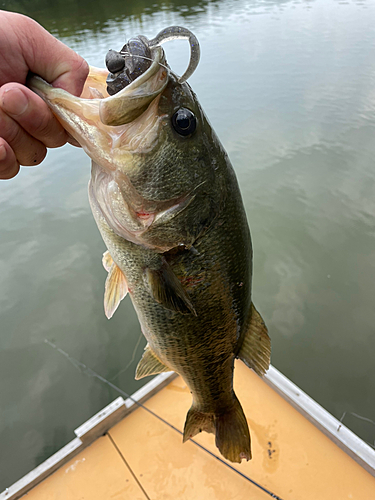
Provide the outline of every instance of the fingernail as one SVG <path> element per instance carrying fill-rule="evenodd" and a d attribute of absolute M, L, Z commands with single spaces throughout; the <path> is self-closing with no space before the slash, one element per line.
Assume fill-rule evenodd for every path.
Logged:
<path fill-rule="evenodd" d="M 7 156 L 7 152 L 5 147 L 2 143 L 0 146 L 0 162 L 4 160 L 5 160 L 6 156 Z"/>
<path fill-rule="evenodd" d="M 2 107 L 8 114 L 16 116 L 23 114 L 26 110 L 28 106 L 28 100 L 24 93 L 18 88 L 14 88 L 12 89 L 8 89 L 4 91 L 2 102 Z"/>

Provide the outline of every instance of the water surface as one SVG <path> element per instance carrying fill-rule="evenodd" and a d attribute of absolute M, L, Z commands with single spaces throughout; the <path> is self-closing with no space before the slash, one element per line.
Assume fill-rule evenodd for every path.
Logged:
<path fill-rule="evenodd" d="M 202 60 L 190 82 L 215 129 L 228 152 L 238 176 L 253 237 L 254 249 L 254 301 L 268 324 L 273 343 L 273 364 L 339 419 L 347 411 L 344 422 L 366 441 L 374 445 L 375 425 L 349 413 L 375 420 L 375 332 L 375 139 L 375 4 L 371 2 L 243 0 L 148 2 L 98 1 L 10 1 L 3 3 L 2 8 L 27 13 L 88 60 L 91 65 L 102 66 L 108 48 L 118 48 L 132 35 L 143 34 L 151 38 L 166 25 L 181 24 L 191 29 L 201 42 Z M 100 264 L 104 246 L 89 209 L 87 195 L 90 161 L 80 149 L 67 146 L 50 152 L 41 167 L 26 168 L 13 180 L 0 183 L 0 491 L 29 471 L 74 437 L 73 430 L 119 395 L 114 390 L 78 370 L 74 363 L 46 343 L 47 339 L 130 394 L 143 383 L 134 381 L 134 372 L 145 343 L 128 297 L 110 321 L 105 318 L 102 303 L 106 273 Z M 165 45 L 169 64 L 178 74 L 184 71 L 188 56 L 188 43 L 178 41 Z"/>

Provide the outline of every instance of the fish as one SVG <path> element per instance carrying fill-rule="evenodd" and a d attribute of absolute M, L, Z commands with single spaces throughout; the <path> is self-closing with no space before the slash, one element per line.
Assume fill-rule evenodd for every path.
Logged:
<path fill-rule="evenodd" d="M 183 443 L 203 431 L 215 434 L 215 443 L 223 457 L 234 463 L 251 459 L 251 441 L 247 420 L 233 387 L 234 362 L 237 357 L 261 377 L 269 367 L 271 347 L 267 327 L 252 301 L 252 246 L 250 232 L 237 179 L 227 154 L 210 124 L 187 80 L 198 65 L 200 52 L 197 38 L 186 28 L 173 26 L 162 30 L 152 41 L 140 35 L 127 43 L 120 52 L 110 51 L 107 55 L 106 70 L 92 67 L 81 96 L 76 97 L 61 89 L 55 88 L 34 74 L 28 85 L 45 100 L 74 141 L 78 143 L 92 160 L 89 199 L 94 218 L 107 248 L 102 260 L 108 274 L 105 285 L 104 300 L 105 313 L 109 319 L 125 296 L 129 295 L 136 311 L 147 345 L 136 370 L 136 379 L 173 370 L 182 376 L 192 395 L 192 404 L 187 414 L 183 434 Z M 188 39 L 190 44 L 190 63 L 181 78 L 169 68 L 161 43 L 176 38 Z"/>

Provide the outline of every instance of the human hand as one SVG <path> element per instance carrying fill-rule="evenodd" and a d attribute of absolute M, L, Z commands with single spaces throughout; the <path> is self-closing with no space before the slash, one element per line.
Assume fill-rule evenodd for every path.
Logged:
<path fill-rule="evenodd" d="M 42 99 L 25 86 L 28 72 L 37 74 L 56 87 L 62 88 L 77 96 L 81 94 L 88 72 L 88 66 L 85 60 L 50 34 L 35 21 L 22 15 L 10 12 L 0 11 L 0 179 L 9 179 L 18 174 L 21 165 L 29 166 L 41 163 L 47 152 L 46 147 L 53 148 L 63 146 L 68 140 L 68 135 Z"/>

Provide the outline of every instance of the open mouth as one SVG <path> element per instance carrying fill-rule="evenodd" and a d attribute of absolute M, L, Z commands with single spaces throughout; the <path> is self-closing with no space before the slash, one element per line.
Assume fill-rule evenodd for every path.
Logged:
<path fill-rule="evenodd" d="M 107 53 L 106 62 L 109 74 L 96 68 L 90 68 L 90 73 L 85 85 L 84 91 L 80 97 L 73 96 L 61 89 L 55 89 L 39 77 L 33 75 L 29 81 L 29 86 L 49 104 L 67 129 L 71 134 L 72 119 L 60 112 L 63 107 L 68 111 L 75 113 L 83 119 L 89 119 L 93 116 L 104 125 L 115 127 L 130 123 L 142 114 L 153 100 L 163 91 L 167 84 L 169 75 L 171 70 L 167 64 L 161 44 L 167 41 L 175 39 L 188 39 L 190 44 L 190 59 L 188 67 L 184 74 L 177 79 L 180 83 L 184 82 L 194 71 L 198 64 L 200 55 L 199 44 L 195 36 L 188 30 L 182 27 L 172 26 L 161 31 L 154 39 L 150 40 L 143 36 L 131 38 L 118 53 L 112 49 Z"/>
<path fill-rule="evenodd" d="M 171 71 L 167 63 L 161 44 L 169 40 L 180 38 L 189 39 L 191 56 L 187 70 L 177 81 L 183 82 L 194 72 L 199 60 L 199 44 L 194 35 L 187 29 L 178 27 L 171 27 L 161 31 L 152 41 L 142 36 L 131 38 L 119 52 L 110 49 L 106 57 L 107 70 L 91 67 L 81 97 L 76 97 L 61 89 L 55 88 L 37 76 L 30 77 L 29 86 L 45 100 L 66 130 L 93 160 L 93 167 L 90 188 L 90 201 L 100 211 L 114 231 L 120 236 L 135 243 L 139 243 L 147 230 L 175 217 L 185 209 L 194 198 L 194 193 L 181 194 L 171 199 L 158 201 L 145 198 L 138 193 L 130 180 L 142 166 L 141 162 L 132 161 L 134 156 L 152 151 L 160 139 L 160 132 L 165 115 L 160 115 L 158 104 L 161 94 L 168 84 Z"/>
<path fill-rule="evenodd" d="M 165 64 L 164 50 L 158 46 L 151 50 L 152 61 L 144 73 L 140 74 L 136 79 L 114 95 L 110 96 L 107 91 L 107 83 L 108 71 L 92 67 L 80 97 L 76 97 L 61 89 L 55 88 L 37 76 L 33 76 L 29 82 L 30 87 L 45 100 L 66 130 L 94 161 L 109 171 L 115 171 L 118 165 L 123 165 L 127 155 L 137 152 L 147 152 L 152 148 L 157 140 L 160 118 L 157 111 L 158 98 L 168 83 L 169 77 L 169 71 Z"/>

